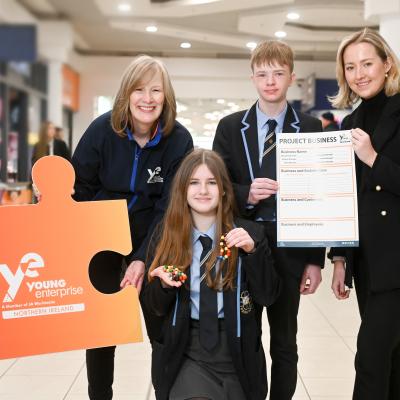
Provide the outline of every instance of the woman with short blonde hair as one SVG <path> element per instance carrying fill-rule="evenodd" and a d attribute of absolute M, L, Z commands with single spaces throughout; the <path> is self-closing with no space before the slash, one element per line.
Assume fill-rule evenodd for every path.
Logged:
<path fill-rule="evenodd" d="M 343 55 L 347 47 L 352 44 L 361 43 L 369 43 L 374 47 L 377 54 L 383 62 L 390 60 L 392 65 L 387 74 L 384 87 L 385 93 L 388 97 L 400 92 L 400 64 L 396 55 L 381 35 L 372 29 L 364 28 L 363 30 L 355 33 L 343 39 L 338 49 L 336 63 L 336 76 L 339 88 L 338 94 L 330 98 L 332 105 L 336 108 L 345 108 L 350 107 L 358 101 L 360 97 L 356 92 L 352 91 L 347 82 L 345 76 L 345 69 L 343 59 Z"/>

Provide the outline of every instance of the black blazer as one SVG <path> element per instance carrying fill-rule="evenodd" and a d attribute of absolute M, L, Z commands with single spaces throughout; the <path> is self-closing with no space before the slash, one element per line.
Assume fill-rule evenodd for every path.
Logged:
<path fill-rule="evenodd" d="M 71 160 L 71 154 L 66 144 L 63 140 L 55 139 L 54 140 L 54 155 L 63 157 L 69 161 Z"/>
<path fill-rule="evenodd" d="M 400 288 L 400 248 L 399 244 L 400 226 L 400 93 L 389 98 L 379 120 L 371 138 L 372 144 L 378 155 L 371 169 L 363 163 L 356 157 L 357 176 L 363 175 L 363 188 L 358 187 L 359 228 L 360 246 L 366 262 L 360 267 L 368 269 L 372 291 L 382 291 Z M 359 252 L 356 248 L 332 248 L 328 256 L 331 258 L 336 255 L 346 256 L 346 284 L 351 287 L 354 265 L 360 261 Z M 359 107 L 343 120 L 342 129 L 349 129 L 362 126 L 362 114 Z"/>
<path fill-rule="evenodd" d="M 246 155 L 247 150 L 250 157 L 254 178 L 260 177 L 257 119 L 256 110 L 257 102 L 248 110 L 238 112 L 225 117 L 219 122 L 213 144 L 213 149 L 223 157 L 231 178 L 239 211 L 242 217 L 252 220 L 257 212 L 257 206 L 250 210 L 246 208 L 252 178 Z M 281 264 L 287 265 L 291 272 L 298 277 L 302 275 L 305 265 L 309 263 L 323 266 L 325 259 L 325 248 L 282 248 L 281 256 L 285 259 Z M 322 132 L 321 121 L 305 114 L 295 111 L 289 104 L 283 126 L 283 132 Z M 268 201 L 276 201 L 272 198 Z M 247 144 L 246 149 L 244 137 Z"/>
<path fill-rule="evenodd" d="M 268 245 L 260 226 L 252 222 L 239 219 L 235 221 L 237 226 L 245 228 L 258 244 L 254 253 L 246 255 L 240 255 L 241 263 L 241 273 L 235 276 L 235 289 L 224 291 L 224 315 L 230 351 L 237 374 L 248 400 L 265 400 L 268 391 L 265 356 L 261 340 L 261 318 L 263 306 L 268 306 L 275 300 L 279 293 L 279 281 L 273 266 Z M 146 323 L 147 331 L 152 344 L 152 380 L 157 400 L 167 400 L 171 388 L 182 365 L 184 353 L 188 342 L 190 325 L 190 277 L 181 288 L 163 289 L 158 278 L 148 283 L 146 274 L 143 288 L 140 294 L 140 299 Z M 249 312 L 240 311 L 240 294 L 249 291 L 253 306 Z M 149 257 L 154 251 L 149 248 Z"/>
<path fill-rule="evenodd" d="M 71 161 L 71 154 L 66 144 L 63 140 L 58 139 L 54 139 L 54 155 L 63 157 L 69 161 Z M 37 147 L 35 146 L 33 150 L 32 161 L 32 166 L 37 160 L 37 154 L 36 156 Z M 47 150 L 47 155 L 49 155 L 49 147 Z"/>

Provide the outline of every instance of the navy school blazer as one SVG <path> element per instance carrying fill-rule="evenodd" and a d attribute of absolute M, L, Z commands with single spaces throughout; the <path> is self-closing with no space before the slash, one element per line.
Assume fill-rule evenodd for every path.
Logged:
<path fill-rule="evenodd" d="M 230 174 L 237 204 L 242 217 L 250 220 L 254 220 L 254 215 L 257 210 L 257 206 L 253 209 L 246 208 L 250 186 L 254 178 L 260 177 L 258 137 L 257 116 L 256 112 L 257 102 L 250 109 L 234 113 L 225 117 L 219 122 L 213 144 L 213 150 L 217 151 L 223 158 Z M 325 248 L 281 248 L 280 255 L 281 259 L 280 266 L 287 268 L 289 273 L 300 278 L 306 264 L 313 264 L 323 267 L 325 260 Z M 296 111 L 288 104 L 287 110 L 284 121 L 283 132 L 297 132 L 300 136 L 302 132 L 322 132 L 321 121 L 306 114 Z M 266 201 L 275 200 L 272 197 Z"/>
<path fill-rule="evenodd" d="M 236 372 L 248 400 L 264 400 L 268 392 L 266 365 L 265 356 L 261 340 L 261 318 L 263 307 L 272 304 L 279 295 L 280 287 L 280 282 L 273 265 L 270 250 L 262 229 L 258 224 L 238 218 L 234 224 L 247 230 L 257 244 L 255 252 L 251 254 L 242 253 L 238 260 L 238 267 L 236 272 L 234 289 L 224 291 L 224 313 L 229 347 Z M 146 275 L 143 288 L 140 295 L 140 299 L 146 323 L 147 330 L 152 346 L 152 380 L 157 400 L 167 400 L 170 390 L 183 363 L 185 350 L 189 339 L 190 319 L 190 278 L 180 288 L 164 289 L 158 278 L 148 282 Z M 251 308 L 244 307 L 240 300 L 248 294 L 251 299 Z M 149 260 L 153 251 L 149 248 Z"/>

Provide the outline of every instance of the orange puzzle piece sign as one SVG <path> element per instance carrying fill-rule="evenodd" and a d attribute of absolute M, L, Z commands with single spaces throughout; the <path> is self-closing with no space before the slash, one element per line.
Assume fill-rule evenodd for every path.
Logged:
<path fill-rule="evenodd" d="M 0 359 L 85 348 L 99 347 L 142 340 L 138 295 L 136 289 L 130 286 L 115 294 L 102 294 L 91 285 L 88 273 L 88 266 L 93 256 L 101 251 L 108 250 L 127 255 L 132 250 L 127 207 L 125 200 L 85 202 L 75 202 L 71 197 L 74 180 L 73 166 L 61 157 L 50 156 L 39 159 L 32 171 L 35 184 L 43 196 L 38 204 L 0 207 L 0 218 L 2 229 L 0 241 Z"/>

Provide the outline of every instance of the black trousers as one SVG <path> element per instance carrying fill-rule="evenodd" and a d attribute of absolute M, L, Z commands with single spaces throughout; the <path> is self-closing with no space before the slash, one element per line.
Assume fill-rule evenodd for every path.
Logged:
<path fill-rule="evenodd" d="M 90 400 L 110 400 L 114 397 L 112 387 L 114 375 L 114 362 L 115 346 L 90 349 L 86 350 L 86 361 L 88 384 L 88 392 Z M 125 266 L 123 258 L 120 254 L 106 251 L 95 255 L 91 261 L 89 267 L 89 277 L 94 287 L 102 293 L 111 294 L 119 291 L 120 287 L 121 275 Z"/>
<path fill-rule="evenodd" d="M 357 351 L 355 362 L 356 376 L 353 395 L 353 400 L 400 400 L 400 289 L 384 292 L 372 293 L 370 288 L 367 263 L 364 259 L 359 262 L 354 274 L 357 297 L 361 318 L 361 323 L 357 340 Z"/>
<path fill-rule="evenodd" d="M 297 383 L 297 364 L 298 360 L 297 343 L 297 321 L 300 299 L 300 279 L 296 275 L 288 272 L 289 267 L 280 265 L 287 257 L 281 257 L 281 253 L 286 250 L 276 246 L 276 225 L 273 223 L 263 223 L 275 261 L 277 271 L 281 279 L 281 292 L 278 298 L 274 304 L 267 308 L 267 312 L 270 328 L 270 354 L 272 362 L 271 369 L 270 400 L 291 400 L 295 392 Z"/>

